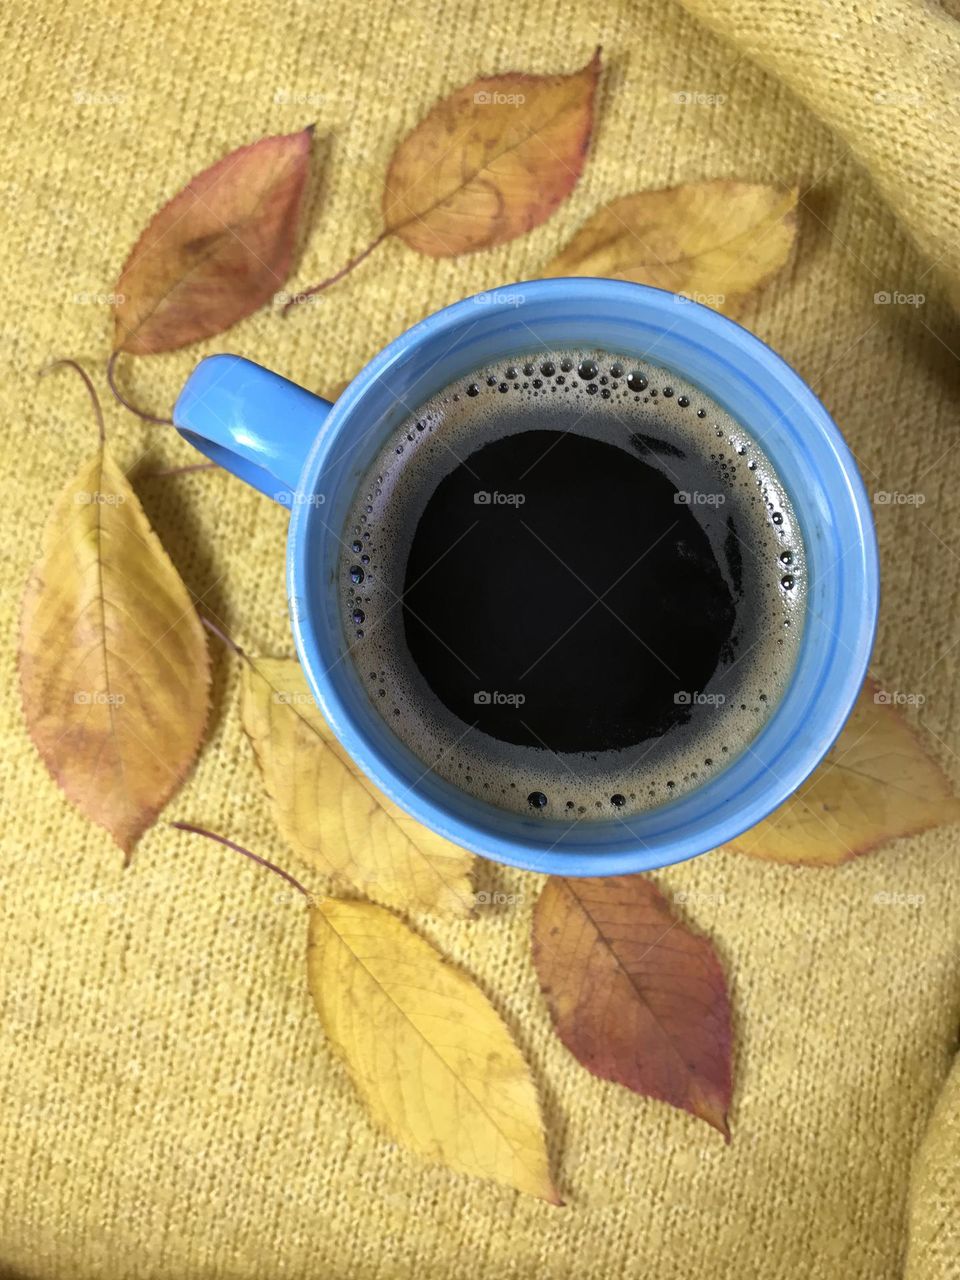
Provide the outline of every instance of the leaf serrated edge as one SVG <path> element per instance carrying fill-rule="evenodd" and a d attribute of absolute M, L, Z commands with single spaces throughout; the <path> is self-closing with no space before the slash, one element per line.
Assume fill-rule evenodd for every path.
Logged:
<path fill-rule="evenodd" d="M 327 743 L 308 718 L 300 713 L 295 704 L 284 704 L 308 730 L 320 750 L 328 752 L 351 783 L 360 784 L 370 801 L 398 830 L 402 838 L 413 844 L 423 861 L 443 886 L 450 900 L 458 904 L 458 910 L 438 908 L 418 908 L 413 904 L 405 904 L 404 910 L 422 910 L 424 914 L 468 920 L 476 918 L 476 910 L 470 894 L 466 896 L 441 870 L 433 858 L 421 848 L 414 837 L 400 827 L 395 816 L 381 804 L 374 785 L 362 771 L 354 773 L 331 744 Z M 397 909 L 398 905 L 389 894 L 384 894 L 373 881 L 360 885 L 329 867 L 325 871 L 317 867 L 318 871 L 350 891 L 368 894 L 386 909 Z M 267 771 L 261 749 L 247 724 L 246 707 L 242 689 L 241 716 L 245 733 L 252 745 L 265 789 L 272 804 L 278 803 L 267 781 Z M 255 658 L 241 652 L 246 671 L 260 679 L 275 693 L 280 691 L 267 677 Z M 476 858 L 464 851 L 470 858 L 470 864 L 462 873 L 468 887 L 472 886 Z M 298 665 L 296 658 L 271 660 L 288 662 Z M 297 849 L 291 849 L 296 856 L 309 863 Z M 410 818 L 415 827 L 418 820 Z"/>
<path fill-rule="evenodd" d="M 124 867 L 129 866 L 135 846 L 184 783 L 197 761 L 208 725 L 211 706 L 210 694 L 212 674 L 209 652 L 194 604 L 190 609 L 197 622 L 203 668 L 203 718 L 198 728 L 196 742 L 181 769 L 170 771 L 174 780 L 169 796 L 157 804 L 145 808 L 142 822 L 135 826 L 127 840 L 120 839 L 114 831 L 88 816 L 74 801 L 67 789 L 61 773 L 47 760 L 44 748 L 26 711 L 28 700 L 23 662 L 26 647 L 25 638 L 28 605 L 34 595 L 38 595 L 48 588 L 39 567 L 48 551 L 52 518 L 56 507 L 71 489 L 74 481 L 96 462 L 102 478 L 105 460 L 114 467 L 132 496 L 147 527 L 156 540 L 156 549 L 189 596 L 189 591 L 167 550 L 148 517 L 130 479 L 112 457 L 103 439 L 98 451 L 69 477 L 58 492 L 41 534 L 40 558 L 31 567 L 21 603 L 19 634 L 16 663 L 22 713 L 27 732 L 46 770 L 71 808 L 85 821 L 105 830 L 124 855 Z M 102 511 L 97 505 L 98 541 Z M 103 602 L 102 588 L 99 595 Z"/>
<path fill-rule="evenodd" d="M 712 940 L 704 933 L 693 928 L 672 911 L 668 900 L 656 884 L 645 877 L 646 883 L 656 904 L 663 907 L 666 917 L 672 920 L 671 927 L 682 925 L 689 935 L 704 945 L 704 953 L 716 970 L 728 1017 L 727 1033 L 723 1047 L 730 1096 L 720 1112 L 714 1113 L 694 1106 L 686 1107 L 638 1090 L 601 1072 L 591 1063 L 584 1061 L 561 1029 L 558 1018 L 554 1014 L 551 992 L 542 982 L 538 960 L 543 951 L 543 943 L 537 932 L 538 914 L 547 886 L 542 890 L 535 904 L 531 926 L 531 947 L 538 984 L 547 1004 L 555 1034 L 577 1063 L 597 1079 L 626 1089 L 636 1095 L 683 1112 L 703 1121 L 722 1135 L 727 1146 L 732 1144 L 732 1135 L 729 1125 L 729 1108 L 732 1095 L 732 1004 L 725 972 Z M 677 1056 L 682 1059 L 644 995 L 637 987 L 632 975 L 624 967 L 618 955 L 595 923 L 580 899 L 567 884 L 571 877 L 550 877 L 548 881 L 561 881 L 579 911 L 587 920 L 592 931 L 613 958 L 644 1005 L 650 1010 L 651 1016 Z"/>

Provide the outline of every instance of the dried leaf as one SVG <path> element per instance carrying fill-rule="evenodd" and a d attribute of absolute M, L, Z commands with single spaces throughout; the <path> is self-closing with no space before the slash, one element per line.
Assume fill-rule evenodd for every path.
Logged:
<path fill-rule="evenodd" d="M 551 1182 L 536 1094 L 526 1064 L 501 1019 L 477 986 L 386 909 L 367 902 L 326 900 L 310 910 L 308 981 L 325 1032 L 344 1058 L 356 1088 L 377 1124 L 393 1137 L 433 1163 L 513 1187 L 556 1204 L 561 1203 Z"/>
<path fill-rule="evenodd" d="M 903 717 L 889 693 L 869 677 L 845 727 L 830 753 L 808 781 L 770 816 L 731 843 L 733 849 L 765 860 L 815 866 L 834 866 L 871 851 L 892 840 L 960 820 L 960 804 L 944 774 Z"/>
<path fill-rule="evenodd" d="M 41 558 L 29 581 L 23 610 L 20 663 L 23 703 L 28 728 L 48 769 L 80 813 L 108 830 L 128 858 L 135 843 L 182 782 L 200 744 L 208 707 L 209 665 L 204 635 L 190 596 L 151 527 L 130 484 L 105 447 L 100 450 L 61 491 L 45 531 Z"/>
<path fill-rule="evenodd" d="M 318 709 L 296 660 L 257 658 L 245 662 L 243 681 L 243 722 L 258 757 L 280 832 L 293 850 L 315 869 L 400 908 L 465 916 L 471 914 L 474 900 L 468 875 L 473 856 L 420 824 L 378 791 L 341 748 Z"/>
<path fill-rule="evenodd" d="M 150 222 L 127 260 L 116 286 L 114 350 L 140 355 L 168 351 L 221 332 L 261 307 L 283 285 L 290 271 L 310 158 L 312 127 L 293 134 L 263 138 L 256 143 L 239 148 L 193 178 Z"/>
<path fill-rule="evenodd" d="M 478 79 L 440 101 L 399 145 L 388 169 L 383 198 L 385 233 L 398 235 L 410 247 L 431 257 L 450 257 L 502 244 L 544 222 L 574 188 L 585 162 L 592 126 L 594 97 L 600 73 L 599 48 L 589 63 L 574 74 L 543 76 L 513 73 Z"/>
<path fill-rule="evenodd" d="M 746 296 L 770 279 L 785 264 L 795 237 L 798 189 L 780 190 L 768 185 L 716 180 L 633 194 L 616 200 L 598 211 L 540 274 L 544 277 L 579 276 L 613 277 L 670 290 L 711 306 L 726 314 L 737 314 Z"/>
<path fill-rule="evenodd" d="M 601 878 L 550 878 L 535 908 L 533 935 L 535 965 L 560 1039 L 582 1064 L 596 1075 L 688 1111 L 712 1124 L 729 1140 L 727 1115 L 731 1094 L 731 1030 L 730 1007 L 722 968 L 710 941 L 687 930 L 649 879 L 638 876 Z"/>

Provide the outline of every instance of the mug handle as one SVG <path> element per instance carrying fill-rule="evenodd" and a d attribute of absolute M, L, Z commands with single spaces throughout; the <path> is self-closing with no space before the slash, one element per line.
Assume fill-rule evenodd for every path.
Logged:
<path fill-rule="evenodd" d="M 253 362 L 235 355 L 221 354 L 202 359 L 188 379 L 174 405 L 173 422 L 180 435 L 203 454 L 282 505 L 292 506 L 306 457 L 333 404 Z"/>

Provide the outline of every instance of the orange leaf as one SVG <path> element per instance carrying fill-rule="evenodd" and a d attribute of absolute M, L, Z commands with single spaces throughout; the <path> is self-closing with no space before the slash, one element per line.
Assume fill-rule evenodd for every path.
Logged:
<path fill-rule="evenodd" d="M 688 1111 L 712 1124 L 729 1140 L 727 1115 L 731 1094 L 731 1017 L 724 975 L 711 942 L 693 933 L 671 913 L 668 903 L 650 880 L 638 876 L 601 878 L 550 878 L 535 908 L 533 932 L 534 960 L 558 1035 L 575 1057 L 595 1075 Z"/>
<path fill-rule="evenodd" d="M 940 825 L 960 821 L 960 801 L 954 796 L 949 782 L 897 708 L 895 697 L 869 677 L 846 726 L 828 756 L 807 782 L 774 813 L 731 843 L 733 849 L 765 860 L 808 865 L 833 866 L 870 851 L 898 837 L 915 834 Z"/>
<path fill-rule="evenodd" d="M 432 257 L 451 257 L 504 243 L 543 223 L 572 191 L 582 171 L 591 134 L 595 93 L 600 73 L 599 48 L 589 63 L 574 74 L 543 76 L 513 73 L 478 79 L 440 101 L 396 149 L 389 168 L 383 198 L 385 234 L 396 234 L 415 250 Z"/>
<path fill-rule="evenodd" d="M 144 231 L 123 268 L 115 289 L 121 300 L 116 305 L 114 350 L 140 355 L 168 351 L 222 332 L 267 302 L 286 280 L 290 270 L 310 157 L 312 127 L 289 135 L 269 137 L 234 151 L 198 175 L 156 215 Z"/>

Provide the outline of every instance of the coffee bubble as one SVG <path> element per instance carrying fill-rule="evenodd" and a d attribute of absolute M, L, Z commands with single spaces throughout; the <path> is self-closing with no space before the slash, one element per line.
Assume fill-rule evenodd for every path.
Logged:
<path fill-rule="evenodd" d="M 539 349 L 471 369 L 424 404 L 393 432 L 362 479 L 346 525 L 363 527 L 363 542 L 345 543 L 339 577 L 344 638 L 377 713 L 431 771 L 479 800 L 537 820 L 630 822 L 630 816 L 677 800 L 735 761 L 775 711 L 801 644 L 807 594 L 805 549 L 793 506 L 760 441 L 695 385 L 628 352 Z M 568 580 L 571 597 L 583 587 L 593 620 L 606 616 L 603 594 L 610 580 L 641 555 L 664 566 L 665 578 L 636 615 L 656 625 L 677 581 L 689 579 L 720 640 L 714 669 L 689 685 L 663 670 L 658 730 L 629 739 L 644 717 L 619 715 L 630 671 L 606 649 L 592 655 L 591 682 L 601 729 L 589 749 L 554 748 L 542 728 L 556 726 L 577 676 L 556 663 L 556 708 L 530 704 L 531 674 L 497 666 L 496 652 L 481 655 L 490 677 L 461 673 L 459 687 L 471 693 L 456 704 L 414 659 L 409 601 L 419 598 L 407 575 L 419 527 L 441 486 L 478 469 L 486 446 L 536 432 L 561 452 L 567 434 L 620 450 L 624 474 L 639 460 L 657 472 L 672 498 L 661 519 L 664 543 L 654 549 L 624 543 L 630 515 L 614 508 L 608 519 L 600 497 L 572 488 L 567 516 L 573 539 L 586 513 L 612 531 L 607 541 L 591 526 L 605 552 Z M 461 483 L 464 506 L 430 532 L 436 567 L 418 549 L 416 562 L 432 574 L 436 592 L 449 592 L 449 604 L 511 642 L 518 631 L 550 636 L 541 582 L 529 579 L 530 559 L 519 550 L 511 571 L 510 539 L 538 529 L 530 498 L 539 469 L 563 479 L 533 448 L 526 480 L 518 472 L 508 485 Z M 491 583 L 463 580 L 464 548 L 473 528 L 506 531 L 496 553 L 500 576 L 488 601 Z M 564 626 L 583 626 L 570 599 L 556 606 L 558 651 L 562 650 Z M 425 620 L 444 644 L 442 608 Z M 646 636 L 637 624 L 636 653 L 643 662 Z M 549 548 L 537 562 L 539 575 L 551 562 Z M 581 449 L 585 476 L 592 451 Z M 665 651 L 664 668 L 677 668 Z"/>

